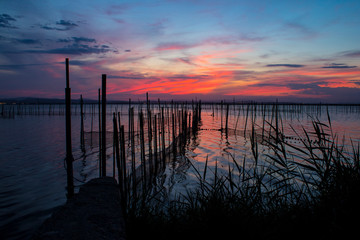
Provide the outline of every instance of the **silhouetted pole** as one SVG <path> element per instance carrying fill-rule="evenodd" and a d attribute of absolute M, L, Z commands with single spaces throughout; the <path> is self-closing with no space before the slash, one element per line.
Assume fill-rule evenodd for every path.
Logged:
<path fill-rule="evenodd" d="M 101 92 L 100 94 L 101 89 L 99 87 L 98 92 L 98 113 L 99 129 L 99 177 L 101 177 L 102 173 L 102 163 L 101 156 L 102 158 L 101 152 L 102 154 L 101 136 Z"/>
<path fill-rule="evenodd" d="M 228 136 L 228 125 L 229 111 L 229 105 L 227 102 L 226 109 L 226 122 L 225 127 L 226 125 L 225 129 L 226 135 L 226 139 Z"/>
<path fill-rule="evenodd" d="M 66 86 L 65 91 L 66 113 L 66 154 L 67 176 L 67 190 L 68 192 L 67 197 L 69 198 L 73 197 L 74 193 L 73 172 L 73 161 L 74 159 L 72 153 L 71 131 L 71 90 L 69 86 L 69 60 L 70 59 L 66 58 Z"/>
<path fill-rule="evenodd" d="M 84 128 L 84 118 L 83 120 L 84 116 L 83 105 L 83 99 L 81 94 L 80 97 L 80 108 L 81 122 L 80 137 L 81 149 L 84 153 L 85 151 L 85 145 Z"/>
<path fill-rule="evenodd" d="M 105 177 L 106 175 L 106 74 L 103 74 L 102 77 L 102 143 L 101 141 L 102 147 L 102 155 L 101 159 L 102 163 L 102 176 Z"/>

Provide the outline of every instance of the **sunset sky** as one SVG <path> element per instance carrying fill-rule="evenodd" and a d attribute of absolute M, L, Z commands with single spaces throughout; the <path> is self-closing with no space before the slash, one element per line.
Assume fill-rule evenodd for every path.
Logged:
<path fill-rule="evenodd" d="M 29 97 L 63 98 L 65 85 L 65 58 L 70 58 L 70 78 L 73 98 L 78 98 L 81 93 L 86 98 L 96 99 L 98 90 L 101 86 L 101 74 L 107 74 L 108 84 L 108 100 L 142 99 L 148 91 L 151 98 L 182 100 L 200 99 L 207 100 L 241 100 L 276 101 L 346 103 L 360 103 L 360 0 L 290 0 L 286 1 L 256 0 L 223 0 L 209 1 L 203 0 L 183 1 L 179 0 L 123 1 L 88 0 L 36 1 L 0 1 L 0 98 Z"/>

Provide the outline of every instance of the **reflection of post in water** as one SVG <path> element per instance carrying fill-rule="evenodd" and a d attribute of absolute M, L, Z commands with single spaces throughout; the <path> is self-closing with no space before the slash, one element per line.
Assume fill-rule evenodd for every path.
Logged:
<path fill-rule="evenodd" d="M 65 92 L 66 114 L 66 154 L 67 176 L 67 190 L 68 192 L 67 197 L 69 198 L 73 197 L 74 193 L 73 172 L 73 161 L 74 159 L 72 153 L 71 132 L 71 89 L 69 86 L 69 60 L 70 59 L 66 58 L 66 85 Z"/>

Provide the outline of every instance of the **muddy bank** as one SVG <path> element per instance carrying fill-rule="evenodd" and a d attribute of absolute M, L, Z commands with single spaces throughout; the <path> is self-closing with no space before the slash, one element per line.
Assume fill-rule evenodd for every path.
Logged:
<path fill-rule="evenodd" d="M 92 180 L 80 187 L 80 192 L 72 198 L 68 200 L 66 204 L 57 209 L 50 218 L 45 221 L 32 238 L 32 240 L 60 240 L 64 239 L 75 240 L 85 239 L 87 240 L 104 239 L 113 240 L 117 239 L 121 240 L 125 239 L 125 225 L 121 209 L 120 194 L 116 180 L 110 177 L 105 177 Z"/>

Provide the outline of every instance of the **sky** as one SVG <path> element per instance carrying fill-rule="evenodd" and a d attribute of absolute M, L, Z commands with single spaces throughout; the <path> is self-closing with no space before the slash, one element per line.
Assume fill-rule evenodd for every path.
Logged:
<path fill-rule="evenodd" d="M 107 74 L 107 98 L 111 100 L 143 99 L 148 91 L 150 99 L 177 100 L 201 99 L 205 100 L 270 101 L 284 101 L 310 103 L 360 103 L 360 0 L 289 0 L 285 1 L 261 0 L 173 0 L 129 1 L 84 0 L 40 1 L 0 0 L 0 98 L 27 97 L 52 98 L 64 98 L 65 78 L 65 57 L 70 59 L 70 85 L 73 98 L 79 98 L 81 93 L 87 99 L 96 99 L 101 83 L 101 74 Z"/>

